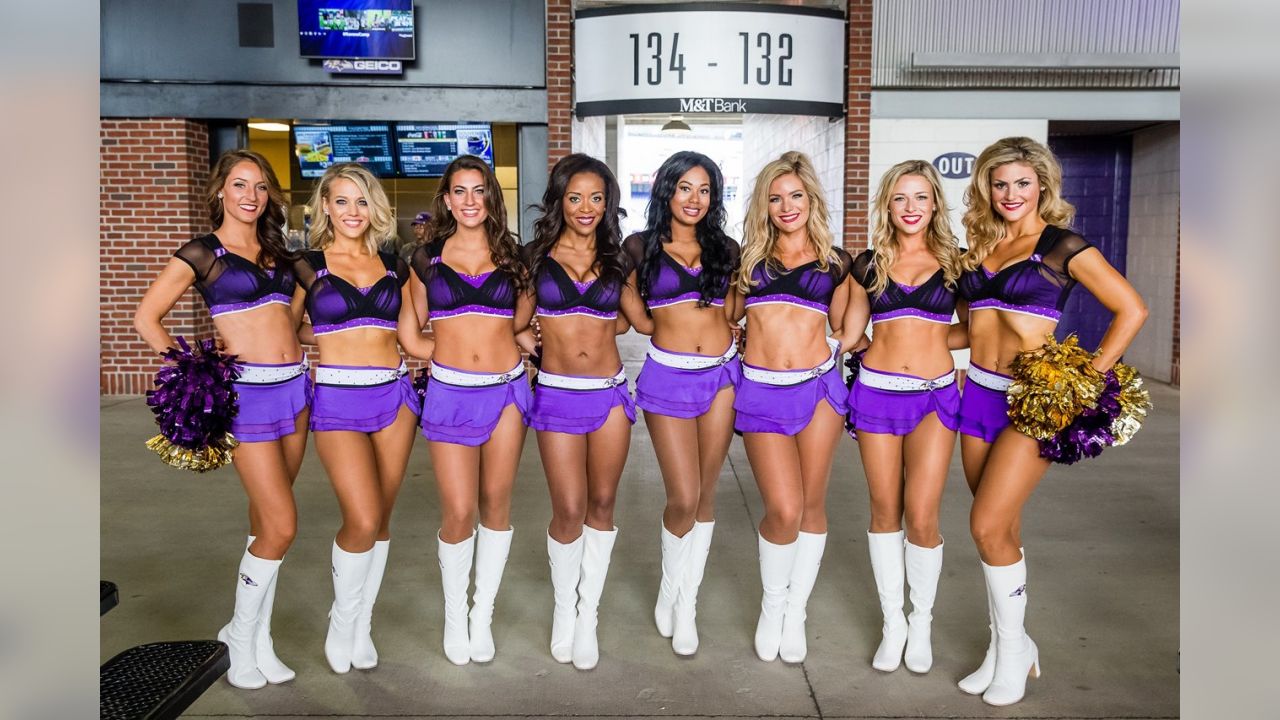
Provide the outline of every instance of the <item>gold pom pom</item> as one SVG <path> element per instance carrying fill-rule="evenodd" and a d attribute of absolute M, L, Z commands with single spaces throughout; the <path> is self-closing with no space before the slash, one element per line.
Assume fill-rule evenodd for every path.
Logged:
<path fill-rule="evenodd" d="M 174 445 L 162 434 L 158 434 L 146 442 L 146 447 L 156 453 L 162 461 L 173 467 L 202 473 L 221 468 L 232 461 L 232 450 L 240 443 L 228 432 L 223 439 L 208 446 L 194 450 Z"/>
<path fill-rule="evenodd" d="M 1152 407 L 1149 392 L 1143 385 L 1143 380 L 1135 369 L 1122 363 L 1118 363 L 1112 368 L 1121 389 L 1118 399 L 1121 414 L 1112 422 L 1111 431 L 1115 438 L 1114 446 L 1123 445 L 1130 441 L 1142 425 Z"/>
<path fill-rule="evenodd" d="M 1067 426 L 1086 408 L 1095 407 L 1104 386 L 1104 377 L 1092 364 L 1093 355 L 1080 347 L 1074 333 L 1059 344 L 1050 333 L 1045 345 L 1037 349 L 1019 353 L 1010 365 L 1012 381 L 1007 391 L 1008 413 L 1012 425 L 1019 431 L 1037 440 L 1048 441 Z"/>

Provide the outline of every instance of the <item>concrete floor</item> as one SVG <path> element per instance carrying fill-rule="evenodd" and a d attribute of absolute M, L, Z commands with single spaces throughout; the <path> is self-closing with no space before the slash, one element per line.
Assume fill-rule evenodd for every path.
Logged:
<path fill-rule="evenodd" d="M 250 692 L 217 682 L 190 709 L 188 717 L 320 717 L 1049 718 L 1165 718 L 1179 715 L 1179 621 L 1178 390 L 1152 383 L 1155 413 L 1133 443 L 1072 468 L 1053 467 L 1034 495 L 1023 522 L 1030 572 L 1028 626 L 1041 651 L 1043 678 L 1030 681 L 1027 699 L 1012 708 L 992 708 L 958 690 L 954 683 L 979 663 L 988 639 L 983 580 L 966 524 L 970 499 L 956 453 L 941 513 L 947 553 L 934 614 L 934 668 L 926 675 L 876 672 L 869 663 L 879 639 L 880 616 L 865 544 L 868 515 L 865 485 L 855 443 L 842 438 L 829 494 L 830 535 L 820 578 L 809 605 L 809 656 L 801 666 L 760 662 L 751 644 L 760 596 L 755 534 L 762 507 L 740 439 L 735 439 L 717 491 L 717 528 L 699 605 L 700 650 L 694 658 L 677 658 L 652 625 L 652 608 L 660 573 L 658 528 L 665 494 L 644 423 L 637 423 L 616 509 L 620 534 L 601 608 L 601 662 L 588 673 L 552 661 L 547 648 L 552 601 L 544 538 L 551 511 L 533 433 L 522 457 L 513 510 L 515 538 L 496 608 L 497 659 L 489 665 L 452 666 L 441 652 L 442 602 L 435 541 L 438 507 L 425 441 L 417 442 L 396 512 L 390 561 L 373 623 L 381 664 L 373 671 L 334 675 L 322 657 L 327 610 L 332 598 L 328 561 L 339 512 L 322 468 L 310 447 L 297 485 L 299 535 L 282 569 L 273 624 L 276 652 L 299 673 L 295 682 Z M 233 470 L 197 475 L 167 469 L 142 444 L 155 430 L 142 398 L 102 398 L 101 576 L 120 585 L 120 605 L 101 620 L 101 660 L 133 645 L 160 640 L 211 639 L 231 614 L 236 569 L 246 529 L 244 496 Z M 638 371 L 644 347 L 630 335 L 623 344 L 630 374 Z"/>

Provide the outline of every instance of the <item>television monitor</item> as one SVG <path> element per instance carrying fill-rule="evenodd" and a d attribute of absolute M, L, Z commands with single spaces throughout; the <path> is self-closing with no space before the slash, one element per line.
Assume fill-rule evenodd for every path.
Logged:
<path fill-rule="evenodd" d="M 343 162 L 358 162 L 379 177 L 395 176 L 395 169 L 390 128 L 388 123 L 336 123 L 332 124 L 300 124 L 293 127 L 294 151 L 302 178 L 319 178 L 330 165 Z"/>
<path fill-rule="evenodd" d="M 405 177 L 440 177 L 449 163 L 460 155 L 470 154 L 480 157 L 492 168 L 494 164 L 492 128 L 488 123 L 452 124 L 420 124 L 398 123 L 395 127 L 397 154 L 401 175 Z"/>
<path fill-rule="evenodd" d="M 386 59 L 411 60 L 415 58 L 415 33 L 412 0 L 298 0 L 300 55 L 309 58 Z"/>

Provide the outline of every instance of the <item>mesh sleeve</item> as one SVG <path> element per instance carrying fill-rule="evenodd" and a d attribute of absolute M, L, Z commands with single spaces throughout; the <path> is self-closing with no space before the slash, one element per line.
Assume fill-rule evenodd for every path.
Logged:
<path fill-rule="evenodd" d="M 832 267 L 835 283 L 837 286 L 844 282 L 845 278 L 849 275 L 852 270 L 853 262 L 852 256 L 842 248 L 835 247 L 836 260 Z"/>
<path fill-rule="evenodd" d="M 869 249 L 860 253 L 852 259 L 851 272 L 855 281 L 865 288 L 870 288 L 874 281 L 874 251 Z"/>
<path fill-rule="evenodd" d="M 401 288 L 408 282 L 410 275 L 410 269 L 408 264 L 400 255 L 395 255 L 394 258 L 397 283 Z"/>
<path fill-rule="evenodd" d="M 1063 230 L 1043 255 L 1043 260 L 1044 265 L 1065 279 L 1070 279 L 1069 268 L 1070 261 L 1081 252 L 1094 246 L 1077 233 L 1067 230 Z"/>
<path fill-rule="evenodd" d="M 423 244 L 414 250 L 409 260 L 409 264 L 412 270 L 423 283 L 427 283 L 428 270 L 431 264 L 432 255 L 429 244 Z"/>
<path fill-rule="evenodd" d="M 741 261 L 741 248 L 738 242 L 735 241 L 731 238 L 727 238 L 726 243 L 728 252 L 729 264 L 729 275 L 731 284 L 738 273 L 740 269 Z"/>
<path fill-rule="evenodd" d="M 637 269 L 642 265 L 644 258 L 644 239 L 642 233 L 634 233 L 623 242 L 623 249 L 624 253 L 628 259 L 629 270 Z"/>
<path fill-rule="evenodd" d="M 316 279 L 316 275 L 319 263 L 317 260 L 317 255 L 322 261 L 323 255 L 322 251 L 304 251 L 293 264 L 293 271 L 298 283 L 305 289 L 309 290 Z"/>
<path fill-rule="evenodd" d="M 174 256 L 183 261 L 191 267 L 196 277 L 197 283 L 202 284 L 207 282 L 217 260 L 214 250 L 204 237 L 191 240 L 175 251 Z"/>

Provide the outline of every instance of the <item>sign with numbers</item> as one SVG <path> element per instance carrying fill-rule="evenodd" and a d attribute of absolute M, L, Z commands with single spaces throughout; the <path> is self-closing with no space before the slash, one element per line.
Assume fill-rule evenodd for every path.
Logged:
<path fill-rule="evenodd" d="M 578 116 L 635 113 L 771 113 L 839 117 L 845 115 L 846 25 L 842 12 L 803 6 L 755 5 L 703 2 L 578 9 L 574 24 L 575 109 Z"/>

